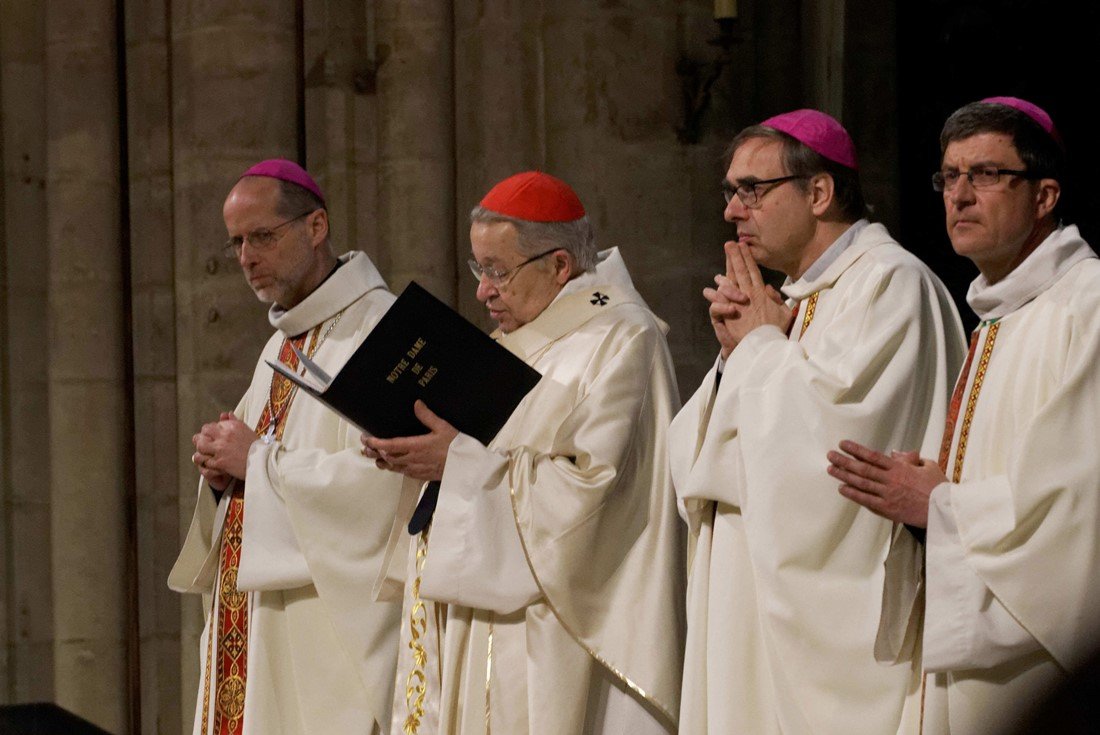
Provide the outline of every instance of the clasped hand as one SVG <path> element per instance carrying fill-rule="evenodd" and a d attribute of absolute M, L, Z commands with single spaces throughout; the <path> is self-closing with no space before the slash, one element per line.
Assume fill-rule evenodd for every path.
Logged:
<path fill-rule="evenodd" d="M 457 429 L 431 411 L 423 401 L 417 400 L 414 405 L 414 412 L 418 420 L 429 429 L 429 433 L 423 435 L 383 439 L 366 434 L 361 435 L 362 455 L 375 460 L 378 468 L 396 472 L 420 481 L 437 481 L 442 479 L 450 444 L 458 433 Z"/>
<path fill-rule="evenodd" d="M 727 273 L 714 276 L 716 288 L 705 288 L 703 294 L 709 303 L 709 313 L 713 329 L 721 346 L 722 359 L 727 359 L 732 351 L 748 333 L 760 326 L 771 324 L 784 331 L 789 328 L 793 313 L 784 303 L 781 295 L 773 288 L 764 282 L 760 270 L 747 246 L 736 241 L 728 241 L 725 246 Z"/>
<path fill-rule="evenodd" d="M 892 452 L 889 456 L 854 442 L 845 440 L 838 445 L 842 452 L 828 451 L 829 474 L 843 483 L 839 489 L 841 495 L 890 520 L 921 528 L 927 528 L 930 495 L 937 486 L 948 480 L 937 463 L 920 457 L 916 452 Z"/>
<path fill-rule="evenodd" d="M 205 424 L 191 439 L 196 451 L 192 456 L 192 460 L 208 483 L 216 489 L 223 490 L 234 478 L 244 480 L 247 469 L 247 458 L 250 447 L 257 439 L 256 432 L 229 412 L 222 412 L 218 421 Z"/>

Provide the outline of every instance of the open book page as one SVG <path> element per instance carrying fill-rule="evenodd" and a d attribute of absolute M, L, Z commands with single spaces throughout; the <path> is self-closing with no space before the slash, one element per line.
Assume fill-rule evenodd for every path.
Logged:
<path fill-rule="evenodd" d="M 291 341 L 290 346 L 299 361 L 299 363 L 309 375 L 314 377 L 318 380 L 319 384 L 326 388 L 332 383 L 332 378 L 321 368 L 307 356 Z"/>
<path fill-rule="evenodd" d="M 271 368 L 285 377 L 298 386 L 306 389 L 310 392 L 316 394 L 323 393 L 328 387 L 331 380 L 330 377 L 327 382 L 323 382 L 314 374 L 309 372 L 308 369 L 302 374 L 298 373 L 288 365 L 280 361 L 264 360 Z"/>

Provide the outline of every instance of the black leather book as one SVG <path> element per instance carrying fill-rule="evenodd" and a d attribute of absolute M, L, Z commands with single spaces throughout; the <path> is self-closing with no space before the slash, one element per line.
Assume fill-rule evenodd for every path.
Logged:
<path fill-rule="evenodd" d="M 412 281 L 335 376 L 331 377 L 320 367 L 298 352 L 302 376 L 284 364 L 267 361 L 269 365 L 365 432 L 383 438 L 424 434 L 428 430 L 416 419 L 412 405 L 421 398 L 431 410 L 464 433 L 488 445 L 522 399 L 538 382 L 542 375 L 504 348 L 481 330 Z"/>

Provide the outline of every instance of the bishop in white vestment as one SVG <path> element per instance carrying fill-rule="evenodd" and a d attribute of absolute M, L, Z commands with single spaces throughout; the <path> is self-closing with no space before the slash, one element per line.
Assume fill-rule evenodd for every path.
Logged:
<path fill-rule="evenodd" d="M 1095 448 L 1100 420 L 1100 261 L 1074 226 L 1060 226 L 1055 217 L 1063 152 L 1049 115 L 1033 104 L 1016 98 L 992 98 L 962 107 L 948 119 L 941 137 L 944 158 L 934 183 L 943 194 L 952 246 L 977 264 L 981 272 L 966 298 L 981 320 L 955 388 L 938 459 L 891 458 L 849 441 L 830 456 L 833 474 L 845 483 L 843 494 L 883 514 L 927 529 L 926 558 L 892 568 L 883 620 L 883 653 L 890 657 L 902 652 L 901 642 L 919 637 L 922 611 L 924 686 L 922 720 L 911 732 L 960 735 L 1002 732 L 1021 718 L 1098 646 L 1100 589 L 1100 457 Z"/>
<path fill-rule="evenodd" d="M 739 134 L 727 179 L 727 219 L 737 224 L 741 242 L 728 243 L 729 271 L 707 295 L 724 354 L 674 421 L 670 431 L 673 481 L 694 544 L 688 587 L 688 633 L 681 712 L 681 733 L 823 733 L 880 735 L 897 732 L 906 716 L 916 718 L 919 681 L 908 665 L 880 668 L 874 655 L 888 553 L 910 557 L 917 544 L 909 531 L 844 501 L 826 470 L 823 451 L 852 434 L 901 451 L 937 447 L 952 378 L 962 357 L 961 325 L 946 289 L 926 267 L 893 240 L 882 225 L 869 223 L 839 204 L 841 187 L 858 187 L 851 141 L 837 122 L 817 111 L 800 111 L 769 120 Z M 780 305 L 760 283 L 755 258 L 788 274 Z M 805 146 L 820 155 L 815 168 L 805 171 L 786 169 L 785 146 Z M 765 306 L 776 314 L 775 321 L 750 327 L 737 324 Z M 802 241 L 787 234 L 794 229 L 814 234 Z M 723 339 L 736 328 L 743 330 L 732 346 Z M 804 191 L 794 184 L 800 178 L 809 180 Z"/>
<path fill-rule="evenodd" d="M 243 211 L 271 224 L 247 232 L 244 242 L 232 243 L 258 296 L 274 296 L 269 318 L 276 331 L 262 351 L 251 384 L 233 413 L 206 427 L 196 438 L 196 461 L 203 474 L 188 535 L 168 582 L 177 592 L 202 593 L 207 615 L 202 637 L 194 735 L 302 735 L 386 732 L 390 715 L 390 694 L 396 655 L 399 606 L 372 600 L 372 585 L 381 562 L 400 487 L 400 477 L 374 468 L 358 451 L 358 431 L 322 404 L 295 389 L 264 362 L 281 360 L 296 365 L 291 343 L 332 374 L 339 370 L 394 300 L 366 254 L 352 251 L 318 274 L 322 281 L 299 300 L 288 288 L 299 283 L 301 264 L 329 247 L 313 243 L 321 228 L 311 226 L 324 210 L 313 210 L 299 232 L 270 235 L 280 217 L 277 204 L 284 167 L 271 173 L 247 174 L 230 195 L 249 196 L 248 210 L 227 208 L 227 223 L 234 235 Z M 231 431 L 244 435 L 242 468 L 233 469 L 229 460 Z"/>

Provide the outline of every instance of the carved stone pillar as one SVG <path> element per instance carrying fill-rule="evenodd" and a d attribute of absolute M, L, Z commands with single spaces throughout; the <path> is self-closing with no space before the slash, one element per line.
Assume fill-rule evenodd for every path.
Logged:
<path fill-rule="evenodd" d="M 136 499 L 137 603 L 140 611 L 138 635 L 141 666 L 140 687 L 141 733 L 179 733 L 181 725 L 180 647 L 181 615 L 179 595 L 167 588 L 165 581 L 179 549 L 179 454 L 185 450 L 187 438 L 177 432 L 176 353 L 171 125 L 172 115 L 169 30 L 170 4 L 161 0 L 126 0 L 126 83 L 128 150 L 131 315 L 134 407 L 133 412 Z M 190 711 L 193 702 L 190 698 L 181 708 Z"/>
<path fill-rule="evenodd" d="M 52 701 L 54 686 L 53 646 L 54 642 L 50 547 L 50 449 L 47 375 L 49 355 L 47 331 L 46 131 L 42 123 L 46 114 L 46 29 L 44 4 L 0 0 L 0 162 L 4 176 L 0 189 L 0 293 L 5 294 L 0 304 L 0 429 L 0 585 L 0 696 L 5 702 Z"/>
<path fill-rule="evenodd" d="M 381 249 L 389 255 L 384 265 L 391 287 L 398 292 L 413 278 L 444 301 L 454 304 L 456 289 L 454 157 L 453 13 L 451 0 L 381 0 L 377 1 L 379 126 L 378 203 L 378 235 Z"/>
<path fill-rule="evenodd" d="M 129 472 L 127 413 L 130 409 L 125 363 L 125 335 L 119 217 L 119 132 L 114 3 L 109 0 L 58 0 L 47 5 L 47 191 L 48 227 L 50 472 L 54 613 L 56 702 L 113 733 L 127 729 L 126 642 L 126 488 Z"/>
<path fill-rule="evenodd" d="M 190 460 L 190 438 L 204 422 L 216 419 L 220 411 L 232 410 L 246 389 L 259 352 L 271 332 L 264 305 L 258 303 L 234 262 L 225 260 L 220 252 L 226 236 L 220 208 L 238 175 L 255 161 L 274 156 L 296 159 L 298 135 L 298 59 L 297 4 L 291 0 L 244 0 L 231 3 L 173 3 L 171 20 L 172 208 L 174 220 L 177 406 L 178 540 L 182 543 L 194 506 L 198 475 Z M 182 597 L 181 696 L 184 730 L 189 733 L 198 681 L 198 650 L 203 618 L 200 598 L 190 595 Z"/>

